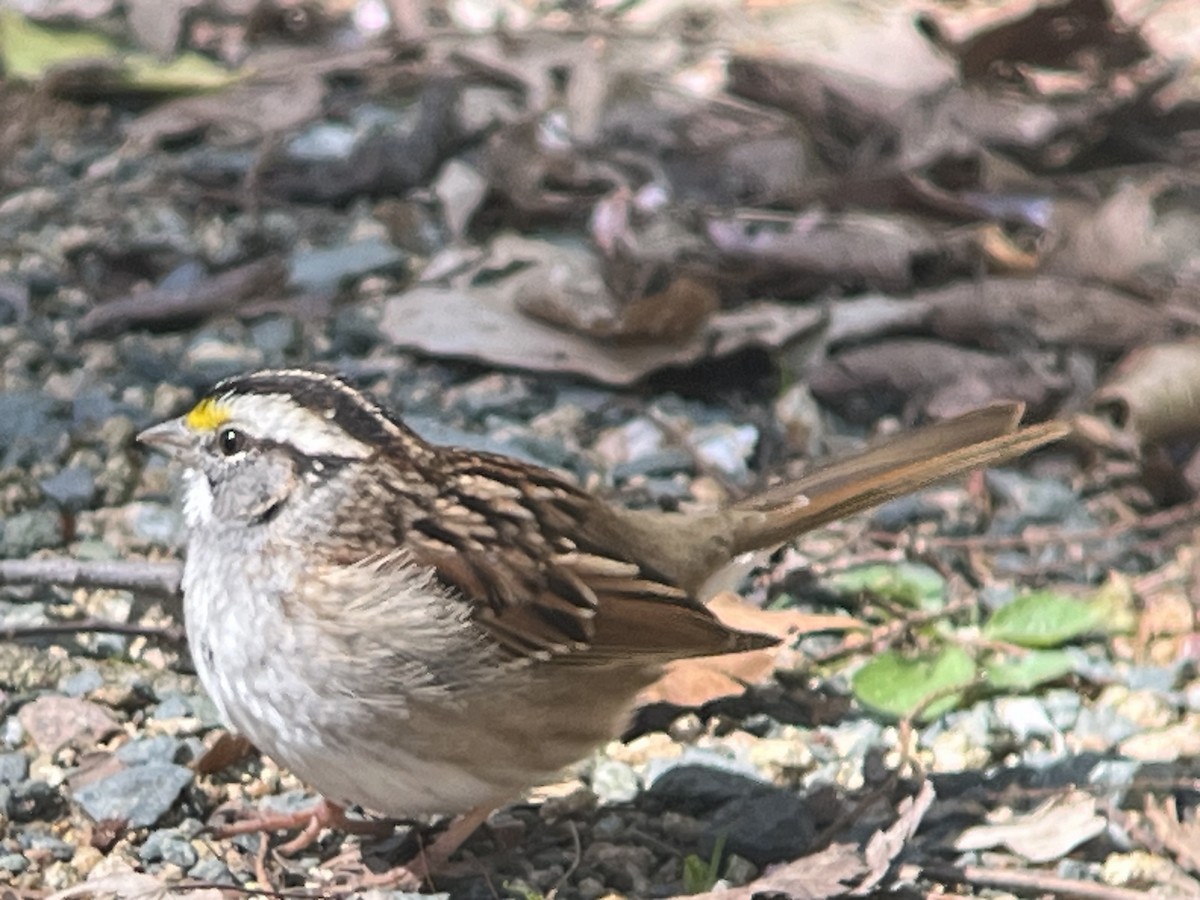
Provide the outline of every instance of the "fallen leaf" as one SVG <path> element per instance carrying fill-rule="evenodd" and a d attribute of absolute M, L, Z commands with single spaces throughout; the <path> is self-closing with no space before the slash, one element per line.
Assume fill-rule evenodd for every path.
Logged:
<path fill-rule="evenodd" d="M 931 782 L 926 779 L 915 796 L 907 797 L 898 805 L 898 816 L 895 822 L 886 829 L 875 832 L 869 840 L 863 852 L 864 859 L 870 867 L 870 871 L 851 893 L 855 896 L 865 896 L 882 883 L 894 863 L 915 835 L 926 813 L 936 798 L 936 793 Z"/>
<path fill-rule="evenodd" d="M 792 610 L 764 610 L 749 604 L 732 592 L 721 592 L 705 605 L 727 625 L 738 629 L 775 635 L 785 642 L 776 647 L 744 653 L 677 661 L 669 665 L 661 678 L 638 696 L 641 704 L 664 702 L 687 707 L 698 706 L 717 698 L 741 693 L 746 685 L 764 682 L 779 667 L 790 667 L 787 657 L 789 646 L 800 635 L 828 631 L 866 630 L 866 626 L 858 620 L 845 615 L 814 615 Z"/>
<path fill-rule="evenodd" d="M 751 348 L 778 349 L 817 329 L 823 313 L 807 307 L 767 302 L 752 303 L 735 310 L 713 314 L 697 334 L 683 342 L 627 344 L 602 343 L 555 327 L 522 314 L 508 292 L 481 286 L 467 291 L 422 286 L 387 299 L 379 328 L 394 346 L 440 358 L 465 359 L 520 370 L 576 374 L 612 386 L 630 386 L 651 373 L 673 366 L 686 366 Z"/>
<path fill-rule="evenodd" d="M 954 843 L 955 848 L 963 851 L 988 849 L 1004 846 L 1031 862 L 1042 863 L 1058 860 L 1076 848 L 1104 832 L 1108 821 L 1096 812 L 1097 799 L 1083 791 L 1072 791 L 1064 796 L 1052 798 L 1029 813 L 1015 815 L 1004 822 L 967 828 Z"/>

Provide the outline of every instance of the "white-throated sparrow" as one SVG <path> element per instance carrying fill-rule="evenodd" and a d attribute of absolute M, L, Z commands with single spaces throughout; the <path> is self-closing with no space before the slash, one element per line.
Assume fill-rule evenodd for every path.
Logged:
<path fill-rule="evenodd" d="M 714 512 L 694 515 L 627 510 L 598 499 L 552 471 L 504 457 L 431 445 L 338 378 L 301 370 L 262 371 L 221 382 L 185 415 L 143 431 L 139 440 L 169 453 L 185 465 L 184 509 L 189 532 L 183 583 L 188 639 L 201 680 L 229 724 L 336 804 L 356 803 L 391 816 L 475 811 L 439 851 L 446 855 L 488 811 L 551 776 L 621 731 L 635 695 L 672 659 L 740 651 L 770 645 L 775 639 L 726 628 L 700 602 L 705 581 L 742 554 L 782 544 L 810 528 L 971 469 L 1011 458 L 1066 434 L 1066 425 L 1053 423 L 1016 430 L 1021 405 L 1000 404 L 896 438 L 883 446 Z M 329 805 L 311 825 L 344 823 Z M 297 824 L 290 816 L 266 824 Z"/>

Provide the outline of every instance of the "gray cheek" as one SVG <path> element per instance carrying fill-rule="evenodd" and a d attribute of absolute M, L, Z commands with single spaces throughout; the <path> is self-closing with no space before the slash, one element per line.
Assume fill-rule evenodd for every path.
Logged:
<path fill-rule="evenodd" d="M 290 460 L 271 457 L 248 457 L 233 463 L 223 477 L 219 475 L 215 478 L 213 511 L 217 519 L 252 519 L 260 517 L 284 501 L 296 486 L 295 474 Z"/>

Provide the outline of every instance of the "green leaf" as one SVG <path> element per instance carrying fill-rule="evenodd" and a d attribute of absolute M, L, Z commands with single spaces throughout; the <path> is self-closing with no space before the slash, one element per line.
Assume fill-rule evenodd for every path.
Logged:
<path fill-rule="evenodd" d="M 31 21 L 14 11 L 0 11 L 0 60 L 7 76 L 15 80 L 30 82 L 38 81 L 55 68 L 103 63 L 112 68 L 98 76 L 115 86 L 150 93 L 173 93 L 216 89 L 237 81 L 242 74 L 230 72 L 200 54 L 184 53 L 166 62 L 146 53 L 136 52 L 125 53 L 112 39 L 102 34 L 77 28 L 48 28 Z"/>
<path fill-rule="evenodd" d="M 976 662 L 966 651 L 958 647 L 947 646 L 934 653 L 913 657 L 901 655 L 898 651 L 886 651 L 862 666 L 853 676 L 852 689 L 855 696 L 864 706 L 898 718 L 910 717 L 935 695 L 944 695 L 924 708 L 920 716 L 921 721 L 932 720 L 952 709 L 961 701 L 961 690 L 970 686 L 976 679 Z"/>
<path fill-rule="evenodd" d="M 1034 650 L 1021 655 L 999 657 L 988 662 L 984 667 L 984 679 L 988 686 L 998 691 L 1023 692 L 1028 691 L 1042 684 L 1061 678 L 1075 670 L 1071 655 L 1061 650 Z"/>
<path fill-rule="evenodd" d="M 1097 609 L 1086 603 L 1049 591 L 1038 591 L 1020 596 L 995 612 L 983 628 L 983 635 L 987 638 L 1033 648 L 1049 648 L 1058 646 L 1090 632 L 1102 630 L 1103 618 Z"/>
<path fill-rule="evenodd" d="M 15 80 L 36 81 L 48 70 L 59 65 L 96 60 L 110 60 L 116 53 L 115 43 L 103 35 L 78 29 L 51 29 L 37 25 L 15 11 L 0 11 L 0 56 L 7 76 Z"/>
<path fill-rule="evenodd" d="M 945 604 L 945 581 L 937 571 L 926 565 L 906 562 L 894 565 L 878 564 L 855 567 L 830 578 L 828 584 L 831 589 L 844 595 L 871 594 L 910 608 L 925 609 L 939 609 Z"/>

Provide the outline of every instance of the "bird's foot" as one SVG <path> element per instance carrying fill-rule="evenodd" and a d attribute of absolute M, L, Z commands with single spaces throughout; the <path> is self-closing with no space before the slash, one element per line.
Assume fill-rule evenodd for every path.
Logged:
<path fill-rule="evenodd" d="M 459 871 L 463 864 L 450 864 L 449 859 L 459 848 L 486 820 L 491 811 L 491 807 L 480 807 L 469 811 L 455 820 L 427 846 L 423 847 L 411 861 L 380 872 L 369 872 L 356 876 L 350 886 L 355 890 L 373 887 L 393 887 L 401 890 L 414 891 L 426 886 L 433 887 L 433 876 L 454 876 L 468 873 Z"/>
<path fill-rule="evenodd" d="M 313 808 L 292 813 L 259 812 L 241 820 L 217 826 L 213 830 L 216 837 L 223 838 L 249 833 L 300 830 L 299 835 L 276 848 L 282 855 L 290 855 L 311 845 L 325 828 L 337 829 L 345 832 L 378 836 L 387 834 L 395 825 L 390 820 L 370 821 L 349 818 L 342 807 L 322 798 Z"/>

